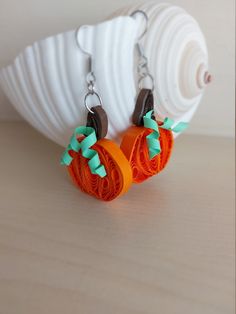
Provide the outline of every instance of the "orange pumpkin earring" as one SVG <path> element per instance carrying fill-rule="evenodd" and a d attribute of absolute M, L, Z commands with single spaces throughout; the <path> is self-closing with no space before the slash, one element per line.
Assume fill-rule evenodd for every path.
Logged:
<path fill-rule="evenodd" d="M 88 91 L 84 99 L 84 104 L 88 112 L 86 126 L 81 126 L 76 128 L 71 138 L 70 143 L 61 158 L 61 164 L 67 166 L 68 171 L 74 182 L 81 190 L 101 200 L 109 201 L 125 193 L 129 188 L 132 183 L 132 172 L 128 161 L 120 149 L 118 145 L 111 140 L 105 139 L 108 127 L 108 121 L 106 113 L 102 107 L 102 99 L 95 90 L 95 76 L 93 72 L 91 55 L 89 54 L 80 47 L 76 39 L 77 44 L 82 51 L 89 56 L 90 71 L 87 76 Z M 89 109 L 87 102 L 89 96 L 96 96 L 100 104 Z M 77 40 L 77 32 L 76 37 Z"/>
<path fill-rule="evenodd" d="M 134 183 L 140 183 L 152 176 L 160 172 L 166 165 L 171 155 L 173 144 L 173 137 L 172 130 L 173 121 L 168 119 L 163 123 L 156 121 L 154 114 L 154 100 L 153 96 L 154 84 L 154 79 L 149 70 L 148 65 L 148 60 L 140 43 L 141 39 L 147 31 L 148 25 L 148 18 L 145 12 L 139 10 L 132 12 L 131 16 L 135 16 L 137 14 L 142 14 L 146 21 L 146 27 L 142 35 L 138 38 L 137 47 L 139 54 L 138 73 L 140 78 L 139 79 L 138 84 L 140 92 L 137 98 L 135 109 L 132 118 L 134 125 L 127 130 L 121 142 L 121 149 L 129 161 L 132 171 Z M 142 88 L 142 83 L 147 77 L 151 81 L 151 89 Z M 179 131 L 185 128 L 186 124 L 182 124 L 179 128 L 175 128 L 175 131 Z"/>
<path fill-rule="evenodd" d="M 107 116 L 101 105 L 99 105 L 91 108 L 87 118 L 87 125 L 76 128 L 70 142 L 68 147 L 62 156 L 61 163 L 64 165 L 68 166 L 68 171 L 74 182 L 81 190 L 101 200 L 109 201 L 127 192 L 132 182 L 132 172 L 128 161 L 120 149 L 119 146 L 112 141 L 104 138 L 107 132 Z M 90 91 L 89 94 L 93 95 Z"/>

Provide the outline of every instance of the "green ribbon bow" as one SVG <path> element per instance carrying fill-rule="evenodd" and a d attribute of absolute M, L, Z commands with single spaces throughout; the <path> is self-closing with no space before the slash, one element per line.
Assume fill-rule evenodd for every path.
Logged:
<path fill-rule="evenodd" d="M 163 123 L 160 127 L 167 130 L 170 130 L 176 133 L 183 132 L 186 128 L 187 130 L 188 124 L 187 122 L 180 122 L 176 125 L 173 128 L 173 126 L 175 122 L 171 119 L 167 117 L 166 117 L 163 122 Z"/>
<path fill-rule="evenodd" d="M 94 150 L 89 147 L 93 146 L 97 141 L 97 139 L 95 131 L 92 127 L 81 126 L 76 128 L 70 140 L 70 143 L 62 155 L 61 160 L 61 164 L 64 165 L 69 166 L 73 159 L 69 153 L 70 149 L 76 152 L 82 151 L 82 156 L 88 159 L 90 159 L 89 160 L 88 164 L 92 174 L 96 174 L 100 176 L 100 177 L 104 177 L 106 176 L 106 172 L 105 168 L 101 163 L 98 153 Z M 77 139 L 78 135 L 80 135 L 83 134 L 85 137 L 80 143 Z"/>
<path fill-rule="evenodd" d="M 178 133 L 183 131 L 188 127 L 188 123 L 184 122 L 180 122 L 176 125 L 173 128 L 173 126 L 175 122 L 171 119 L 167 117 L 165 118 L 163 123 L 162 125 L 158 127 L 158 123 L 154 120 L 152 118 L 153 110 L 151 110 L 145 114 L 143 118 L 144 123 L 144 127 L 148 128 L 153 130 L 153 132 L 146 137 L 149 151 L 149 155 L 150 159 L 151 159 L 160 153 L 161 153 L 161 150 L 159 138 L 160 134 L 159 131 L 159 127 L 164 129 L 174 131 L 172 132 Z"/>
<path fill-rule="evenodd" d="M 160 153 L 161 151 L 160 143 L 159 138 L 160 135 L 157 122 L 156 121 L 152 119 L 152 115 L 153 111 L 152 109 L 143 116 L 144 126 L 146 128 L 151 129 L 154 131 L 146 137 L 149 151 L 149 155 L 150 159 L 151 159 Z"/>

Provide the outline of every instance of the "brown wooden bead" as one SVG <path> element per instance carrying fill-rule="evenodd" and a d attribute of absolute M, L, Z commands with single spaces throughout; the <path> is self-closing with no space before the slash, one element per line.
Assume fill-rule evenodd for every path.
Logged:
<path fill-rule="evenodd" d="M 108 127 L 108 120 L 107 115 L 104 109 L 99 105 L 100 106 L 95 106 L 91 108 L 91 111 L 93 112 L 89 112 L 87 116 L 87 126 L 89 127 L 93 127 L 95 130 L 97 138 L 97 140 L 99 140 L 105 137 L 107 133 Z"/>
<path fill-rule="evenodd" d="M 143 126 L 143 116 L 149 111 L 154 109 L 154 100 L 152 91 L 149 89 L 141 89 L 137 98 L 135 108 L 132 119 L 134 124 L 137 126 Z M 154 118 L 156 117 L 152 116 L 153 119 L 156 119 Z"/>

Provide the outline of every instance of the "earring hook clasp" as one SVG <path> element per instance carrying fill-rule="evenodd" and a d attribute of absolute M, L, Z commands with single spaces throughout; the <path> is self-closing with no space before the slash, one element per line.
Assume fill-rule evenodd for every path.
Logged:
<path fill-rule="evenodd" d="M 83 25 L 83 26 L 76 29 L 75 34 L 75 39 L 77 47 L 79 48 L 82 53 L 88 56 L 89 62 L 89 66 L 88 64 L 89 70 L 89 71 L 86 77 L 88 91 L 85 95 L 84 100 L 84 104 L 86 108 L 90 113 L 94 114 L 94 110 L 93 112 L 88 105 L 87 101 L 89 96 L 96 96 L 96 97 L 98 100 L 100 105 L 103 106 L 102 100 L 99 94 L 95 91 L 95 87 L 96 79 L 93 69 L 93 61 L 92 54 L 87 51 L 83 48 L 82 47 L 79 41 L 79 31 L 81 31 L 81 29 L 88 27 L 87 25 Z"/>
<path fill-rule="evenodd" d="M 138 14 L 140 14 L 144 17 L 146 22 L 146 26 L 144 30 L 139 37 L 136 44 L 138 51 L 139 55 L 138 72 L 138 73 L 140 77 L 138 81 L 138 86 L 141 91 L 142 87 L 142 82 L 148 77 L 151 83 L 151 91 L 155 90 L 154 89 L 154 78 L 150 72 L 149 69 L 148 64 L 148 60 L 145 54 L 143 46 L 140 42 L 140 41 L 147 32 L 148 30 L 148 22 L 149 20 L 147 15 L 144 11 L 140 10 L 136 10 L 129 15 L 132 17 L 133 17 Z"/>
<path fill-rule="evenodd" d="M 137 10 L 133 11 L 130 15 L 130 17 L 134 17 L 135 15 L 140 14 L 144 17 L 146 22 L 146 26 L 144 30 L 139 37 L 138 40 L 139 42 L 142 39 L 147 32 L 148 28 L 148 17 L 146 13 L 144 11 L 140 10 Z"/>
<path fill-rule="evenodd" d="M 75 39 L 77 47 L 85 54 L 89 56 L 91 59 L 92 55 L 90 53 L 83 48 L 82 47 L 79 41 L 78 37 L 79 33 L 83 28 L 87 28 L 88 27 L 87 25 L 83 25 L 83 26 L 78 27 L 75 32 Z"/>
<path fill-rule="evenodd" d="M 83 48 L 82 47 L 80 42 L 79 41 L 79 33 L 83 28 L 87 28 L 88 26 L 86 25 L 84 25 L 76 29 L 75 34 L 75 41 L 77 46 L 81 51 L 81 52 L 89 57 L 89 73 L 93 75 L 94 77 L 93 70 L 92 54 L 87 51 Z"/>

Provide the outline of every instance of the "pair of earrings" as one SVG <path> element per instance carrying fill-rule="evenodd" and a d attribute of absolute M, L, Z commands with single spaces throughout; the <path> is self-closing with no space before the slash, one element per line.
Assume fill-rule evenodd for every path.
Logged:
<path fill-rule="evenodd" d="M 160 172 L 166 165 L 170 157 L 173 145 L 173 136 L 172 131 L 179 132 L 186 128 L 187 123 L 180 123 L 173 128 L 174 122 L 167 117 L 163 122 L 158 122 L 154 115 L 154 101 L 153 96 L 154 84 L 154 80 L 149 71 L 148 62 L 140 42 L 141 39 L 147 31 L 147 25 L 146 28 L 138 40 L 137 45 L 139 56 L 138 72 L 139 76 L 139 91 L 132 119 L 134 125 L 129 128 L 125 133 L 121 143 L 120 147 L 113 141 L 105 138 L 108 128 L 108 119 L 105 111 L 102 105 L 102 100 L 100 96 L 95 90 L 96 77 L 92 69 L 92 59 L 90 55 L 90 71 L 87 76 L 88 91 L 84 98 L 84 105 L 88 111 L 86 126 L 80 126 L 76 128 L 71 138 L 70 143 L 61 158 L 61 164 L 66 165 L 70 175 L 77 186 L 83 191 L 101 200 L 108 201 L 112 200 L 128 191 L 132 183 L 140 183 L 152 176 Z M 88 107 L 88 98 L 96 95 L 99 105 Z M 131 14 L 132 17 L 137 14 L 142 14 L 148 25 L 148 17 L 143 11 L 137 10 Z M 146 88 L 142 88 L 143 81 L 147 78 L 151 81 L 151 89 Z M 84 53 L 89 54 L 83 51 L 77 42 L 78 46 Z"/>

